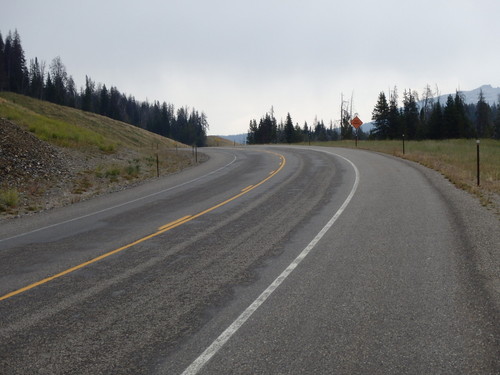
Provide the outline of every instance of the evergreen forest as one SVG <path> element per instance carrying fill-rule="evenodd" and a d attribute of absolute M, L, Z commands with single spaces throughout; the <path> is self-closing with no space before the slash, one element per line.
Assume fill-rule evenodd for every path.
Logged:
<path fill-rule="evenodd" d="M 458 91 L 453 95 L 448 95 L 446 103 L 441 103 L 428 84 L 419 100 L 417 91 L 405 90 L 403 94 L 403 106 L 399 107 L 397 88 L 391 91 L 388 99 L 384 92 L 380 92 L 377 102 L 372 113 L 372 118 L 375 126 L 371 135 L 374 139 L 400 139 L 404 137 L 411 140 L 433 139 L 437 140 L 463 138 L 489 138 L 500 139 L 500 100 L 495 104 L 491 105 L 486 102 L 481 90 L 475 104 L 466 104 L 463 95 Z"/>
<path fill-rule="evenodd" d="M 0 91 L 10 91 L 61 105 L 95 113 L 137 126 L 188 145 L 195 145 L 199 147 L 206 145 L 206 133 L 209 126 L 206 115 L 202 112 L 186 107 L 175 109 L 174 105 L 155 101 L 151 103 L 144 101 L 138 101 L 132 96 L 120 92 L 116 87 L 94 82 L 89 76 L 85 76 L 85 87 L 77 88 L 73 78 L 68 73 L 60 57 L 55 57 L 48 66 L 45 61 L 40 61 L 36 57 L 27 63 L 20 36 L 17 30 L 8 34 L 5 39 L 0 35 Z"/>
<path fill-rule="evenodd" d="M 247 137 L 247 144 L 284 143 L 290 143 L 314 141 L 332 141 L 348 139 L 354 139 L 357 135 L 359 139 L 374 139 L 378 140 L 395 139 L 422 140 L 426 139 L 485 138 L 500 139 L 500 98 L 497 103 L 491 105 L 487 103 L 481 90 L 475 104 L 466 104 L 463 95 L 457 91 L 455 95 L 449 95 L 445 103 L 441 103 L 438 99 L 438 95 L 427 85 L 419 100 L 419 93 L 408 89 L 403 92 L 402 107 L 398 99 L 398 91 L 396 86 L 387 96 L 381 91 L 372 113 L 373 127 L 369 134 L 363 132 L 361 128 L 356 130 L 350 125 L 350 121 L 353 117 L 349 102 L 341 107 L 342 118 L 335 127 L 332 120 L 327 128 L 323 121 L 315 119 L 311 127 L 306 122 L 302 127 L 293 123 L 289 112 L 285 121 L 277 122 L 272 109 L 261 118 L 259 122 L 254 119 L 250 121 Z"/>

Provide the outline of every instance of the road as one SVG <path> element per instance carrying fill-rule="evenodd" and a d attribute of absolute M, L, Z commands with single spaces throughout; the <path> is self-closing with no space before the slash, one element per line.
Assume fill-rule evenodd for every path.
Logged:
<path fill-rule="evenodd" d="M 0 374 L 297 374 L 301 373 L 344 374 L 499 374 L 499 253 L 500 235 L 498 218 L 432 171 L 403 160 L 365 151 L 307 147 L 261 147 L 257 148 L 205 150 L 211 159 L 198 167 L 127 190 L 36 215 L 2 223 L 0 227 Z"/>

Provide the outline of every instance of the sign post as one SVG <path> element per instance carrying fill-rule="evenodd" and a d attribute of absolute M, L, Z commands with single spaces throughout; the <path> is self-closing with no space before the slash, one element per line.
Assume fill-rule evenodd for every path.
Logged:
<path fill-rule="evenodd" d="M 355 144 L 357 148 L 358 138 L 358 130 L 361 126 L 364 123 L 358 118 L 360 117 L 356 116 L 351 120 L 351 124 L 356 130 L 356 135 Z"/>

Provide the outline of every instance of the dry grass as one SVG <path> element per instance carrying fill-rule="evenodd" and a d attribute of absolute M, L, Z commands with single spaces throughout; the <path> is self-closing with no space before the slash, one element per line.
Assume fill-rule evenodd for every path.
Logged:
<path fill-rule="evenodd" d="M 210 147 L 231 147 L 235 146 L 235 143 L 233 141 L 217 136 L 208 136 L 207 139 L 207 146 Z M 237 143 L 236 145 L 239 146 L 241 144 Z"/>
<path fill-rule="evenodd" d="M 385 153 L 417 162 L 425 166 L 438 171 L 458 187 L 479 197 L 483 205 L 493 207 L 496 211 L 500 210 L 500 140 L 482 139 L 480 145 L 480 186 L 477 186 L 477 151 L 475 139 L 457 139 L 453 140 L 434 141 L 430 140 L 405 142 L 405 152 L 403 156 L 402 141 L 358 141 L 358 148 Z M 340 147 L 355 148 L 355 141 L 341 141 L 337 142 L 317 143 L 317 145 L 327 145 L 333 147 Z"/>

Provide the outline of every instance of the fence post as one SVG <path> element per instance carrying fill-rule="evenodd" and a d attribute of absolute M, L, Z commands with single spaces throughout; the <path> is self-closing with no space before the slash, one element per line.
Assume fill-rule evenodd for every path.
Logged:
<path fill-rule="evenodd" d="M 159 168 L 159 144 L 157 144 L 156 161 L 157 177 L 161 176 L 160 175 Z"/>
<path fill-rule="evenodd" d="M 480 140 L 478 139 L 476 140 L 477 156 L 477 186 L 480 186 Z"/>

